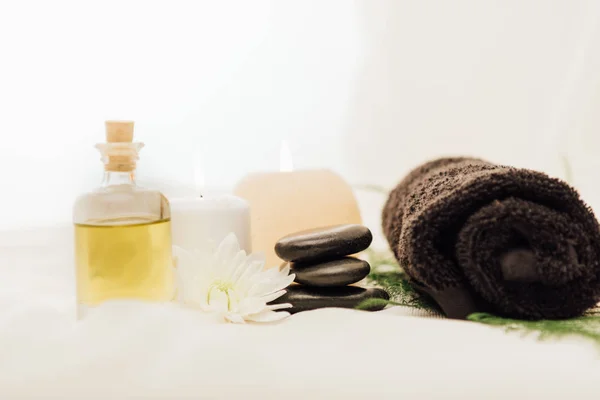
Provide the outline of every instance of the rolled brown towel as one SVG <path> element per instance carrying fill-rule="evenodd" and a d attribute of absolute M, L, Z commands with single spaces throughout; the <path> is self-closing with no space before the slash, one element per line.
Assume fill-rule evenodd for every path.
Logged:
<path fill-rule="evenodd" d="M 484 311 L 515 318 L 534 319 L 554 319 L 578 316 L 600 302 L 600 227 L 590 208 L 580 200 L 578 193 L 565 183 L 539 172 L 497 165 L 471 158 L 444 158 L 429 162 L 415 169 L 392 191 L 383 211 L 383 229 L 394 254 L 416 288 L 432 297 L 450 318 L 466 318 L 470 313 Z"/>

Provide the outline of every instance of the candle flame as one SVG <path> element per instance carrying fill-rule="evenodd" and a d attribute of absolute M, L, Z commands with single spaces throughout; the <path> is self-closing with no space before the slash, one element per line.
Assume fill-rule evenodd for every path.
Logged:
<path fill-rule="evenodd" d="M 293 167 L 292 156 L 290 149 L 286 141 L 282 140 L 280 148 L 280 172 L 289 172 L 293 171 Z"/>

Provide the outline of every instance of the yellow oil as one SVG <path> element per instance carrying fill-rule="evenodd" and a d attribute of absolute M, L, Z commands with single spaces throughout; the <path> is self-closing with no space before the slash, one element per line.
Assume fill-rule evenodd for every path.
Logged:
<path fill-rule="evenodd" d="M 138 299 L 154 301 L 170 301 L 174 295 L 174 278 L 171 248 L 171 232 L 170 219 L 158 221 L 116 225 L 75 224 L 76 270 L 78 302 L 80 306 L 93 306 L 110 299 Z"/>

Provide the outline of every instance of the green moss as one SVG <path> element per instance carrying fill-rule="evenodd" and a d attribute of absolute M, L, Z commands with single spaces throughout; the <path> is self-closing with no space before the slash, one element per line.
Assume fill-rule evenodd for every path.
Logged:
<path fill-rule="evenodd" d="M 467 318 L 471 321 L 501 327 L 508 332 L 520 332 L 525 335 L 531 334 L 536 335 L 540 340 L 557 339 L 568 336 L 575 335 L 589 339 L 600 345 L 600 317 L 597 311 L 580 317 L 564 320 L 547 320 L 529 321 L 503 318 L 493 315 L 485 313 L 478 313 L 472 314 Z"/>
<path fill-rule="evenodd" d="M 365 310 L 367 311 L 375 309 L 379 309 L 388 305 L 403 305 L 394 301 L 377 298 L 371 298 L 363 301 L 354 308 L 361 310 Z"/>
<path fill-rule="evenodd" d="M 435 303 L 427 297 L 420 294 L 413 289 L 409 282 L 409 278 L 397 262 L 391 253 L 368 250 L 368 256 L 372 269 L 367 279 L 369 284 L 381 287 L 390 294 L 390 300 L 376 299 L 365 300 L 356 308 L 366 310 L 386 305 L 395 305 L 408 307 L 420 310 L 424 310 L 437 315 L 441 313 Z M 539 340 L 557 339 L 567 336 L 575 335 L 589 339 L 600 345 L 600 308 L 591 310 L 581 317 L 564 320 L 543 320 L 533 321 L 504 318 L 485 313 L 476 313 L 467 317 L 470 321 L 499 327 L 508 332 L 520 332 L 525 335 L 536 335 Z"/>
<path fill-rule="evenodd" d="M 371 268 L 371 272 L 367 278 L 368 284 L 384 288 L 390 295 L 390 304 L 409 307 L 430 312 L 434 314 L 440 314 L 439 310 L 436 304 L 431 300 L 415 291 L 409 282 L 409 278 L 397 262 L 391 253 L 387 252 L 377 252 L 370 249 L 367 252 Z"/>

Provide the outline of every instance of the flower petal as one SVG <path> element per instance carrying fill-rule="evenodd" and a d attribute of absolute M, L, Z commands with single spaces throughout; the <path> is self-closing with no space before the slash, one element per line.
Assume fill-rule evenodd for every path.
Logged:
<path fill-rule="evenodd" d="M 258 281 L 271 281 L 280 277 L 279 271 L 278 271 L 271 269 L 266 269 L 268 270 L 263 270 L 256 274 L 255 276 L 255 280 Z"/>
<path fill-rule="evenodd" d="M 181 298 L 183 302 L 194 304 L 199 306 L 202 308 L 207 308 L 208 294 L 211 282 L 207 276 L 206 271 L 202 270 L 187 280 L 181 279 L 178 282 L 181 293 Z"/>
<path fill-rule="evenodd" d="M 230 265 L 240 250 L 240 247 L 236 236 L 234 233 L 230 233 L 225 237 L 219 245 L 216 252 L 215 257 L 216 264 L 221 268 Z"/>
<path fill-rule="evenodd" d="M 207 303 L 207 293 L 202 291 L 192 291 L 185 300 L 184 303 L 199 307 L 204 311 L 212 311 L 212 307 Z"/>
<path fill-rule="evenodd" d="M 281 311 L 277 312 L 273 311 L 263 311 L 263 312 L 246 316 L 245 319 L 249 321 L 260 322 L 273 322 L 281 320 L 290 316 L 290 312 Z"/>
<path fill-rule="evenodd" d="M 239 276 L 243 272 L 245 263 L 247 258 L 246 252 L 244 250 L 240 250 L 234 257 L 231 261 L 229 265 L 225 266 L 221 272 L 224 279 L 233 282 L 235 282 L 234 276 Z"/>
<path fill-rule="evenodd" d="M 240 302 L 238 310 L 240 314 L 245 315 L 258 313 L 265 309 L 266 303 L 262 298 L 256 297 L 249 297 L 244 299 Z"/>
<path fill-rule="evenodd" d="M 265 257 L 262 253 L 256 253 L 248 256 L 243 264 L 237 269 L 236 273 L 231 278 L 232 282 L 237 282 L 243 279 L 248 279 L 256 274 L 261 272 L 264 269 Z"/>
<path fill-rule="evenodd" d="M 255 261 L 247 265 L 244 266 L 245 269 L 241 275 L 234 283 L 236 290 L 237 291 L 242 294 L 245 295 L 252 286 L 254 282 L 257 277 L 256 274 L 261 271 L 264 266 L 265 265 L 257 261 Z"/>
<path fill-rule="evenodd" d="M 282 304 L 277 304 L 267 305 L 265 308 L 265 309 L 273 311 L 283 309 L 291 308 L 294 306 L 290 303 L 280 303 Z"/>
<path fill-rule="evenodd" d="M 281 290 L 274 293 L 269 294 L 261 297 L 261 301 L 262 300 L 266 303 L 273 301 L 282 296 L 286 293 L 286 290 Z"/>
<path fill-rule="evenodd" d="M 248 256 L 248 261 L 251 262 L 259 262 L 263 264 L 263 266 L 266 262 L 266 256 L 264 252 L 255 252 L 257 253 L 253 253 Z"/>
<path fill-rule="evenodd" d="M 269 280 L 280 279 L 284 278 L 289 275 L 289 267 L 287 267 L 282 270 L 279 270 L 279 268 L 272 268 L 265 270 L 263 270 L 260 274 L 260 279 L 263 280 Z"/>
<path fill-rule="evenodd" d="M 287 263 L 284 268 L 282 268 L 279 272 L 281 275 L 286 276 L 290 274 L 291 266 L 290 268 L 290 263 Z"/>
<path fill-rule="evenodd" d="M 286 276 L 275 278 L 269 281 L 261 281 L 257 282 L 249 289 L 247 294 L 250 296 L 262 296 L 267 295 L 286 288 L 293 282 L 295 278 L 294 274 Z"/>
<path fill-rule="evenodd" d="M 239 314 L 233 313 L 226 313 L 224 316 L 225 319 L 230 322 L 234 323 L 238 323 L 242 324 L 245 323 L 245 319 Z"/>
<path fill-rule="evenodd" d="M 210 307 L 213 311 L 222 312 L 229 312 L 229 300 L 227 294 L 219 290 L 213 290 L 210 294 L 210 299 L 208 303 Z"/>

